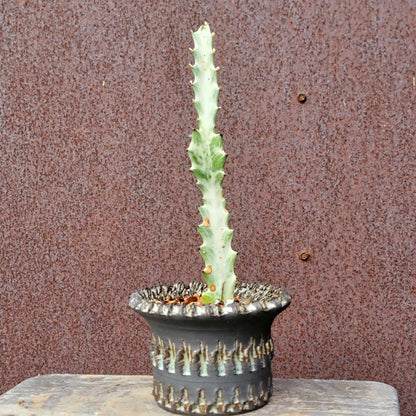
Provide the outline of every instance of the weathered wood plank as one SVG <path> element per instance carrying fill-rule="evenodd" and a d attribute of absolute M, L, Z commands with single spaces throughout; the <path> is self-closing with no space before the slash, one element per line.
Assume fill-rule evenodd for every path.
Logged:
<path fill-rule="evenodd" d="M 0 416 L 113 416 L 117 414 L 125 416 L 165 416 L 170 414 L 157 406 L 151 394 L 152 386 L 152 376 L 79 375 L 61 374 L 54 374 L 29 378 L 0 397 Z M 346 416 L 399 416 L 399 410 L 396 390 L 392 387 L 382 383 L 359 381 L 315 380 L 292 379 L 274 379 L 274 395 L 267 406 L 251 413 L 255 416 Z"/>

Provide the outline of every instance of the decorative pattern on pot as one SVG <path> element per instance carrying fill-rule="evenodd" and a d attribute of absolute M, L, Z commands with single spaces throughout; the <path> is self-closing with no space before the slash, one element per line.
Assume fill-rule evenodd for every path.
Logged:
<path fill-rule="evenodd" d="M 206 290 L 207 286 L 205 282 L 194 281 L 188 284 L 180 282 L 168 286 L 162 285 L 152 288 L 146 288 L 132 294 L 129 303 L 131 308 L 137 312 L 146 315 L 162 315 L 172 317 L 197 317 L 201 316 L 212 317 L 229 316 L 241 314 L 248 314 L 263 311 L 272 311 L 285 309 L 290 303 L 291 297 L 285 289 L 270 284 L 248 283 L 237 281 L 234 294 L 234 297 L 241 300 L 238 302 L 228 302 L 230 303 L 217 302 L 201 305 L 183 303 L 178 305 L 164 302 L 168 297 L 175 298 L 182 298 L 193 295 L 196 293 L 201 294 Z"/>
<path fill-rule="evenodd" d="M 182 340 L 182 346 L 178 348 L 170 339 L 164 340 L 159 337 L 152 336 L 150 351 L 151 360 L 154 367 L 160 370 L 165 370 L 172 374 L 178 373 L 187 376 L 192 375 L 191 370 L 191 366 L 194 361 L 197 365 L 198 371 L 198 375 L 202 377 L 208 377 L 209 368 L 215 368 L 216 374 L 220 376 L 227 376 L 226 363 L 233 362 L 233 374 L 243 374 L 243 367 L 246 362 L 249 371 L 254 372 L 261 368 L 265 368 L 273 357 L 274 344 L 271 338 L 264 340 L 257 341 L 251 337 L 248 345 L 244 346 L 240 340 L 235 340 L 235 345 L 233 350 L 228 351 L 225 345 L 218 341 L 217 348 L 210 353 L 208 344 L 200 341 L 198 350 L 193 350 L 191 345 Z"/>
<path fill-rule="evenodd" d="M 221 414 L 237 414 L 256 409 L 263 406 L 269 401 L 270 395 L 271 384 L 265 386 L 261 386 L 261 394 L 256 394 L 256 389 L 254 385 L 250 385 L 247 400 L 242 401 L 240 397 L 241 395 L 239 387 L 234 388 L 233 395 L 230 403 L 226 404 L 224 400 L 224 392 L 222 388 L 216 389 L 214 402 L 210 403 L 207 400 L 207 395 L 204 389 L 200 389 L 197 396 L 196 402 L 190 402 L 188 388 L 183 388 L 177 396 L 173 387 L 168 385 L 166 389 L 161 383 L 154 382 L 153 394 L 158 404 L 167 410 L 174 411 L 175 413 L 208 415 Z"/>

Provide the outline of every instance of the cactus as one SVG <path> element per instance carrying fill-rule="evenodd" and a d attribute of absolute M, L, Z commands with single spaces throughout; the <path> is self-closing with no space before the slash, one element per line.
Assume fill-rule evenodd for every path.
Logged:
<path fill-rule="evenodd" d="M 215 120 L 218 109 L 218 102 L 219 88 L 217 82 L 217 69 L 214 65 L 213 33 L 211 33 L 208 23 L 204 23 L 193 35 L 195 47 L 191 49 L 195 62 L 191 67 L 195 78 L 191 83 L 195 96 L 194 103 L 198 116 L 198 129 L 194 130 L 191 136 L 191 141 L 188 151 L 192 164 L 190 169 L 197 180 L 197 185 L 202 193 L 203 204 L 199 209 L 203 222 L 198 226 L 198 230 L 203 240 L 200 250 L 205 266 L 202 273 L 207 283 L 207 290 L 201 295 L 205 303 L 210 303 L 218 300 L 225 301 L 233 298 L 236 279 L 234 271 L 234 265 L 237 253 L 231 247 L 233 232 L 228 226 L 229 214 L 225 207 L 226 202 L 223 196 L 222 184 L 224 176 L 224 167 L 226 156 L 222 144 L 222 136 L 215 132 Z"/>

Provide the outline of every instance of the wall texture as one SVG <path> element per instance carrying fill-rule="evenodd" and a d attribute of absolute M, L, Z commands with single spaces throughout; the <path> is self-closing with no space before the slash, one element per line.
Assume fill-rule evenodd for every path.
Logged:
<path fill-rule="evenodd" d="M 398 388 L 403 416 L 412 416 L 416 407 L 416 274 L 415 270 L 416 166 L 416 66 L 416 9 L 413 1 L 274 1 L 170 1 L 136 0 L 69 1 L 11 0 L 2 3 L 0 186 L 0 303 L 0 380 L 2 393 L 25 378 L 38 374 L 61 372 L 123 374 L 150 373 L 147 345 L 150 335 L 144 321 L 126 307 L 130 293 L 136 289 L 162 282 L 198 279 L 202 265 L 198 252 L 199 192 L 188 169 L 190 165 L 186 151 L 190 132 L 196 125 L 188 65 L 192 43 L 189 31 L 207 20 L 215 31 L 222 111 L 218 116 L 218 131 L 222 133 L 229 158 L 226 165 L 225 192 L 235 234 L 234 247 L 239 253 L 236 265 L 240 280 L 280 283 L 294 293 L 293 304 L 273 325 L 273 335 L 280 351 L 274 363 L 275 376 L 374 380 L 389 383 Z M 298 256 L 303 249 L 310 253 L 309 261 L 301 261 Z M 296 99 L 300 92 L 308 97 L 303 105 Z"/>

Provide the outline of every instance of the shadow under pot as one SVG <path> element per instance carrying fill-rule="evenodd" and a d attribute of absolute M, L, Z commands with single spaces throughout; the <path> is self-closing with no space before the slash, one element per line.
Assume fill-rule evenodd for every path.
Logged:
<path fill-rule="evenodd" d="M 196 293 L 201 294 L 206 288 L 205 283 L 193 282 L 188 285 L 180 283 L 169 286 L 161 286 L 132 293 L 130 300 L 130 307 L 144 317 L 152 330 L 150 353 L 153 369 L 153 394 L 160 407 L 178 414 L 221 415 L 238 414 L 257 409 L 265 405 L 272 394 L 272 382 L 271 363 L 274 348 L 271 336 L 271 326 L 274 318 L 290 304 L 291 296 L 283 289 L 270 285 L 237 283 L 234 302 L 199 305 L 194 303 L 180 304 L 168 303 L 168 299 L 183 299 Z"/>

